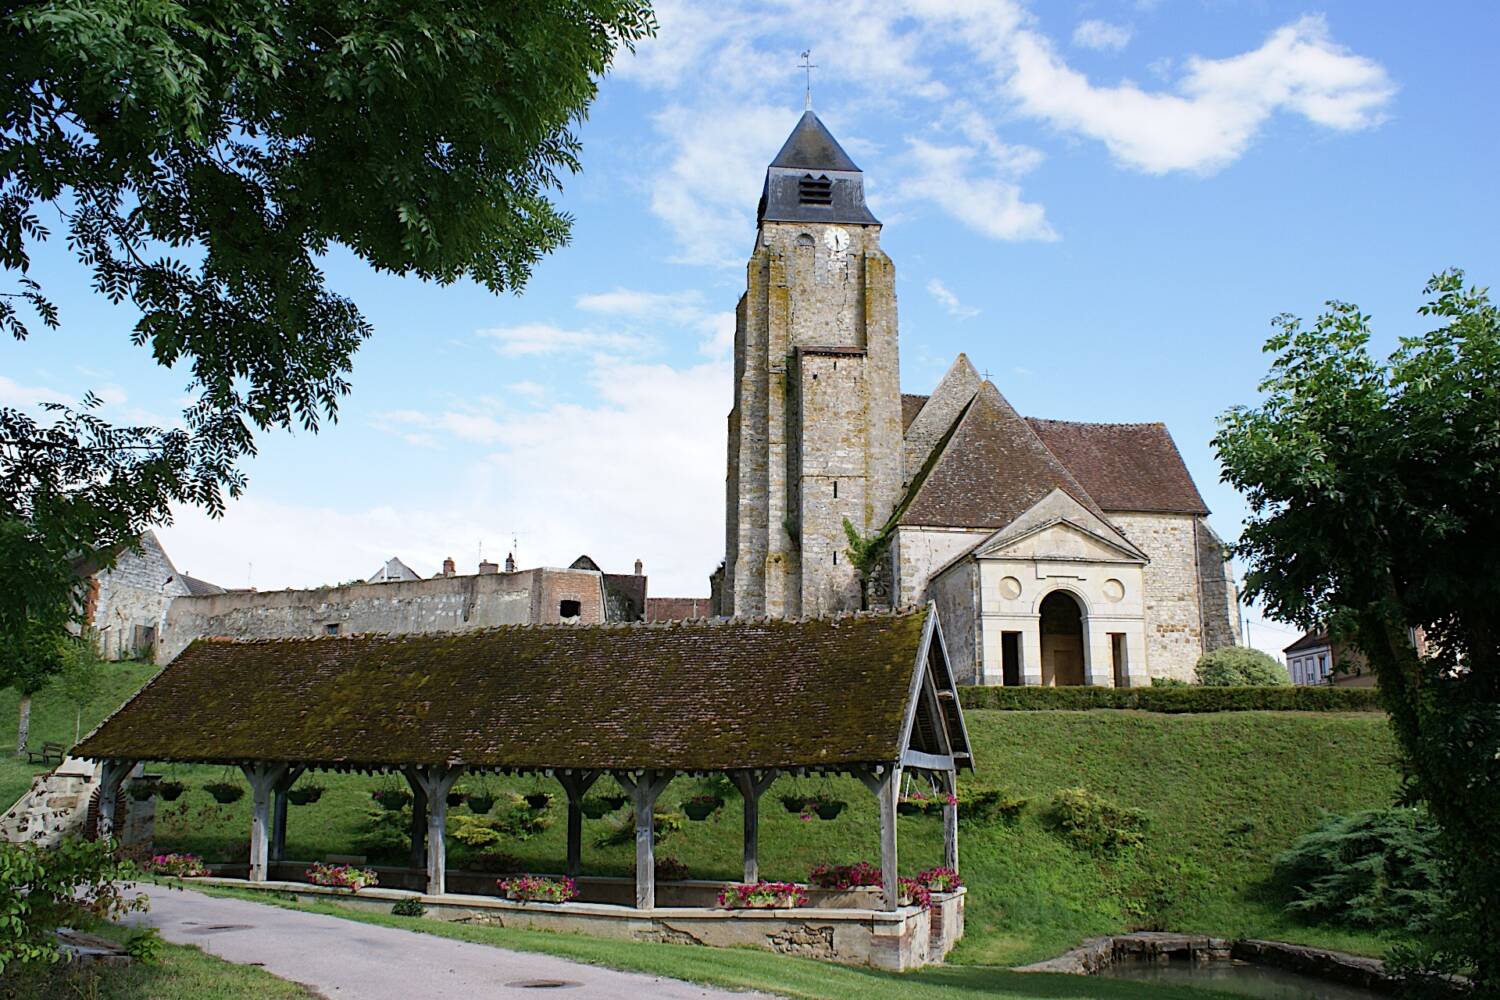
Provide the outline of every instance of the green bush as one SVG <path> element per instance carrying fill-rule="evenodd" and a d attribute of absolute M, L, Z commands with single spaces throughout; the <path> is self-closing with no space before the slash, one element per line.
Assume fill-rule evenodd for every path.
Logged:
<path fill-rule="evenodd" d="M 55 962 L 59 956 L 55 932 L 58 927 L 85 928 L 100 920 L 112 920 L 133 909 L 144 909 L 144 896 L 129 902 L 122 893 L 122 883 L 140 874 L 132 863 L 114 858 L 111 842 L 69 839 L 50 849 L 31 844 L 0 843 L 0 974 L 13 965 Z"/>
<path fill-rule="evenodd" d="M 399 900 L 393 905 L 391 911 L 392 915 L 408 917 L 422 917 L 426 911 L 425 907 L 415 896 Z"/>
<path fill-rule="evenodd" d="M 1094 794 L 1082 787 L 1060 790 L 1054 797 L 1047 815 L 1048 823 L 1076 847 L 1096 853 L 1112 853 L 1142 844 L 1149 819 L 1143 811 L 1121 806 Z"/>
<path fill-rule="evenodd" d="M 1325 686 L 1206 687 L 1197 685 L 1182 687 L 1154 687 L 1120 688 L 1083 686 L 1077 687 L 964 687 L 959 691 L 964 708 L 1024 711 L 1051 710 L 1128 709 L 1165 713 L 1206 713 L 1232 711 L 1307 711 L 1318 712 L 1381 711 L 1377 691 L 1370 689 L 1340 688 Z"/>
<path fill-rule="evenodd" d="M 1290 685 L 1290 678 L 1285 666 L 1261 650 L 1245 647 L 1231 646 L 1217 649 L 1204 654 L 1198 660 L 1195 671 L 1199 683 L 1206 686 L 1226 687 L 1231 686 Z"/>
<path fill-rule="evenodd" d="M 1417 935 L 1428 929 L 1448 908 L 1438 856 L 1437 827 L 1422 808 L 1393 807 L 1328 818 L 1318 829 L 1300 838 L 1290 849 L 1275 859 L 1276 872 L 1296 898 L 1287 904 L 1287 910 L 1312 919 L 1360 927 L 1401 929 Z"/>
<path fill-rule="evenodd" d="M 1151 677 L 1151 687 L 1187 687 L 1189 683 L 1178 678 L 1168 677 Z"/>
<path fill-rule="evenodd" d="M 967 823 L 985 823 L 997 821 L 1013 823 L 1029 803 L 1027 798 L 998 790 L 984 790 L 961 795 L 958 807 L 959 821 Z"/>

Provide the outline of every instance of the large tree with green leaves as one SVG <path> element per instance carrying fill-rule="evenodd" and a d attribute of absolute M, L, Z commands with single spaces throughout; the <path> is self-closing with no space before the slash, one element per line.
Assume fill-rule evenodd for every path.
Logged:
<path fill-rule="evenodd" d="M 22 656 L 80 609 L 77 564 L 100 564 L 147 526 L 167 522 L 173 505 L 194 504 L 215 513 L 246 484 L 237 463 L 255 450 L 255 433 L 272 428 L 317 429 L 348 391 L 352 356 L 371 329 L 354 302 L 327 285 L 319 260 L 337 244 L 378 270 L 445 283 L 468 278 L 496 292 L 520 289 L 540 257 L 567 242 L 570 220 L 549 200 L 564 175 L 579 169 L 578 126 L 614 53 L 654 30 L 646 0 L 518 0 L 502 4 L 457 0 L 217 0 L 147 3 L 87 0 L 0 4 L 0 328 L 19 340 L 66 322 L 66 299 L 31 276 L 32 254 L 44 240 L 64 241 L 101 295 L 125 307 L 133 341 L 183 377 L 191 399 L 179 428 L 116 427 L 103 420 L 93 398 L 40 415 L 0 408 L 0 658 L 12 680 L 54 659 Z"/>
<path fill-rule="evenodd" d="M 1259 406 L 1235 408 L 1224 415 L 1215 442 L 1226 481 L 1245 492 L 1253 512 L 1235 550 L 1249 565 L 1246 592 L 1275 616 L 1311 628 L 1327 624 L 1356 643 L 1372 664 L 1402 747 L 1411 792 L 1425 802 L 1442 829 L 1444 859 L 1452 876 L 1459 909 L 1432 943 L 1431 964 L 1472 969 L 1483 996 L 1500 991 L 1500 612 L 1500 318 L 1484 289 L 1466 286 L 1462 271 L 1446 271 L 1431 279 L 1420 312 L 1437 323 L 1429 333 L 1405 338 L 1383 361 L 1370 353 L 1371 319 L 1353 305 L 1335 302 L 1309 326 L 1290 316 L 1279 317 L 1267 349 L 1274 357 Z"/>

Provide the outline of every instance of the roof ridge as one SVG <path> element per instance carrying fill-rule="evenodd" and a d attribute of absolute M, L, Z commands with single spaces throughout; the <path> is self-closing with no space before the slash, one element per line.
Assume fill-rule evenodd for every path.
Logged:
<path fill-rule="evenodd" d="M 1052 424 L 1063 424 L 1073 426 L 1113 428 L 1166 428 L 1167 424 L 1163 421 L 1122 422 L 1069 420 L 1026 416 L 1022 418 L 1029 422 Z"/>

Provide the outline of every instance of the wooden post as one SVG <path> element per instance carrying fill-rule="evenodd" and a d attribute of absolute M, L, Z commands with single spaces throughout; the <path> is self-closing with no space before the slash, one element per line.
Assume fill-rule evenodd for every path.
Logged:
<path fill-rule="evenodd" d="M 883 765 L 871 772 L 860 775 L 861 779 L 878 798 L 880 819 L 881 845 L 881 862 L 886 910 L 894 911 L 899 908 L 898 859 L 897 842 L 897 803 L 900 792 L 901 768 L 894 765 Z"/>
<path fill-rule="evenodd" d="M 636 905 L 638 909 L 649 910 L 655 908 L 654 833 L 654 805 L 660 793 L 666 788 L 673 776 L 673 771 L 647 771 L 635 776 L 616 774 L 616 780 L 633 795 L 636 841 Z"/>
<path fill-rule="evenodd" d="M 269 861 L 269 848 L 271 821 L 271 798 L 277 783 L 283 779 L 287 771 L 287 766 L 260 762 L 243 766 L 242 771 L 251 787 L 252 797 L 252 822 L 248 879 L 252 882 L 263 882 L 267 880 Z"/>
<path fill-rule="evenodd" d="M 959 864 L 958 845 L 958 807 L 956 802 L 945 802 L 943 808 L 944 832 L 944 865 L 957 873 Z M 946 795 L 956 799 L 957 793 L 956 772 L 948 771 L 940 774 L 940 786 Z"/>
<path fill-rule="evenodd" d="M 274 811 L 269 858 L 272 863 L 284 861 L 288 808 L 287 793 L 304 772 L 305 768 L 297 767 L 289 770 L 284 779 L 277 784 L 274 794 Z"/>
<path fill-rule="evenodd" d="M 581 871 L 581 843 L 582 823 L 581 800 L 599 777 L 599 771 L 569 771 L 557 771 L 557 777 L 567 796 L 567 848 L 566 875 L 575 879 Z"/>
<path fill-rule="evenodd" d="M 427 860 L 426 840 L 428 826 L 429 802 L 425 784 L 414 776 L 414 772 L 409 769 L 404 772 L 412 793 L 412 813 L 409 829 L 410 845 L 408 867 L 417 872 L 426 868 Z"/>
<path fill-rule="evenodd" d="M 741 795 L 743 804 L 743 882 L 752 883 L 759 881 L 758 862 L 758 801 L 779 774 L 775 769 L 761 772 L 738 770 L 729 774 Z"/>
<path fill-rule="evenodd" d="M 129 763 L 117 761 L 103 761 L 100 771 L 99 798 L 99 815 L 97 831 L 98 839 L 107 841 L 115 835 L 116 817 L 116 801 L 121 785 L 133 766 Z"/>
<path fill-rule="evenodd" d="M 407 768 L 405 773 L 415 792 L 419 786 L 426 799 L 426 859 L 428 896 L 445 894 L 446 855 L 445 850 L 446 796 L 463 772 L 462 766 Z"/>

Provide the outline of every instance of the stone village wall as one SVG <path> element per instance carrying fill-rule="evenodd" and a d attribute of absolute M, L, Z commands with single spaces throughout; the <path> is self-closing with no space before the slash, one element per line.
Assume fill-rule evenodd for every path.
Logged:
<path fill-rule="evenodd" d="M 168 663 L 198 637 L 253 639 L 316 637 L 335 634 L 460 632 L 503 625 L 559 623 L 562 601 L 578 601 L 580 624 L 597 624 L 605 621 L 605 599 L 601 574 L 587 570 L 541 568 L 511 573 L 495 573 L 301 590 L 239 592 L 175 599 L 167 610 L 165 627 L 156 646 L 156 663 Z"/>

